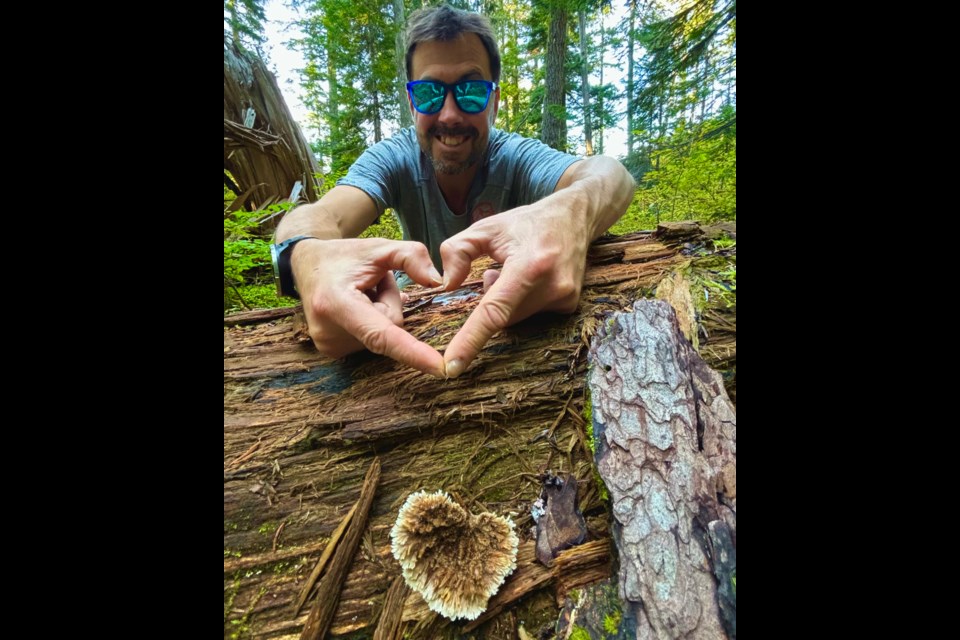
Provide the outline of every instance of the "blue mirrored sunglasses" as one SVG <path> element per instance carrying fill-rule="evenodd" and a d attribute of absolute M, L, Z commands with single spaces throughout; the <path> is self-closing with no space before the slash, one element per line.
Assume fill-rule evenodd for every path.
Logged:
<path fill-rule="evenodd" d="M 473 114 L 483 112 L 488 104 L 490 95 L 498 87 L 495 82 L 483 80 L 464 80 L 451 85 L 439 81 L 425 80 L 407 82 L 407 87 L 413 106 L 419 113 L 427 115 L 438 113 L 442 108 L 448 91 L 452 90 L 456 104 L 464 112 Z"/>

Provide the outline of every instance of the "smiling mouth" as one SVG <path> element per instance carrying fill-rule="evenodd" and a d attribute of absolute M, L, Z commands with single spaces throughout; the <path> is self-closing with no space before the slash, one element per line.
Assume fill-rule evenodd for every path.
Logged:
<path fill-rule="evenodd" d="M 448 136 L 438 135 L 434 138 L 447 146 L 455 147 L 460 145 L 467 140 L 468 136 L 463 135 L 461 136 Z"/>

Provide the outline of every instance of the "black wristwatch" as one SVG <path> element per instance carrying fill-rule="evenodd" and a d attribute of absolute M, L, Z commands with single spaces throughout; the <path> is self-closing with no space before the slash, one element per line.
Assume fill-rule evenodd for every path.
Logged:
<path fill-rule="evenodd" d="M 300 299 L 299 294 L 295 288 L 290 262 L 290 256 L 294 245 L 301 240 L 310 239 L 320 239 L 312 236 L 299 235 L 288 239 L 278 244 L 271 244 L 270 247 L 276 288 L 279 296 L 286 296 Z"/>

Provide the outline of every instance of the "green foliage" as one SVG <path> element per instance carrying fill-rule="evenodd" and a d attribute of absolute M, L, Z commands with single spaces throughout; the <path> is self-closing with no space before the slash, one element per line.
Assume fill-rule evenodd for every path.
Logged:
<path fill-rule="evenodd" d="M 263 6 L 265 0 L 224 0 L 224 25 L 225 31 L 231 34 L 234 40 L 241 46 L 249 45 L 258 46 L 265 42 L 263 24 L 265 17 Z"/>
<path fill-rule="evenodd" d="M 257 309 L 283 307 L 293 306 L 297 304 L 298 300 L 285 296 L 281 297 L 277 295 L 275 284 L 272 281 L 268 284 L 255 284 L 245 285 L 237 287 L 239 294 L 249 309 Z"/>
<path fill-rule="evenodd" d="M 397 216 L 392 210 L 388 209 L 382 214 L 377 222 L 366 229 L 359 237 L 364 238 L 376 237 L 397 240 L 402 240 L 402 231 Z"/>
<path fill-rule="evenodd" d="M 728 107 L 716 118 L 708 120 L 692 130 L 688 130 L 681 123 L 671 139 L 671 144 L 653 154 L 654 160 L 660 166 L 644 175 L 644 185 L 651 191 L 650 199 L 658 208 L 662 219 L 671 220 L 695 219 L 707 222 L 736 219 L 736 111 Z"/>
<path fill-rule="evenodd" d="M 655 229 L 658 222 L 657 214 L 649 200 L 649 192 L 639 189 L 634 192 L 633 199 L 624 215 L 609 230 L 609 234 L 620 235 L 637 231 Z"/>
<path fill-rule="evenodd" d="M 392 15 L 393 5 L 371 0 L 317 0 L 309 4 L 309 13 L 298 23 L 305 36 L 291 43 L 303 53 L 307 65 L 301 72 L 304 104 L 311 109 L 320 139 L 317 146 L 325 164 L 335 173 L 348 168 L 369 144 L 385 137 L 383 122 L 397 120 L 401 106 L 397 98 L 397 77 L 400 72 L 395 65 L 393 44 L 399 29 L 398 21 Z"/>
<path fill-rule="evenodd" d="M 258 220 L 265 215 L 262 211 L 250 212 L 241 210 L 232 213 L 224 218 L 224 277 L 234 284 L 243 283 L 244 274 L 254 269 L 270 263 L 269 244 L 266 240 L 255 235 L 256 231 L 259 226 Z"/>
<path fill-rule="evenodd" d="M 626 213 L 611 229 L 611 233 L 620 234 L 643 229 L 654 229 L 660 221 L 696 220 L 710 222 L 736 219 L 736 110 L 731 107 L 726 107 L 716 116 L 690 128 L 681 120 L 673 134 L 664 140 L 662 148 L 651 154 L 651 165 L 637 162 L 639 156 L 635 154 L 633 168 L 647 167 Z"/>
<path fill-rule="evenodd" d="M 241 210 L 224 213 L 224 313 L 246 308 L 267 308 L 292 305 L 295 301 L 288 298 L 278 298 L 274 286 L 269 248 L 270 242 L 269 232 L 264 231 L 261 224 L 280 215 L 295 205 L 289 202 L 273 204 L 264 209 L 252 212 Z M 229 191 L 225 189 L 225 206 L 231 200 Z"/>

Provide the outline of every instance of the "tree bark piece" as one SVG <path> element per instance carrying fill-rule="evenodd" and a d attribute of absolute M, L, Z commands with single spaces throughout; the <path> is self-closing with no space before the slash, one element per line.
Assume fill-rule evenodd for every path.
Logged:
<path fill-rule="evenodd" d="M 359 504 L 359 500 L 351 509 L 331 536 L 327 545 L 305 584 L 294 606 L 293 615 L 297 616 L 308 598 L 314 585 L 319 578 L 329 559 L 336 548 L 344 531 L 351 521 Z"/>
<path fill-rule="evenodd" d="M 610 568 L 609 539 L 604 539 L 587 542 L 559 553 L 550 569 L 531 561 L 535 551 L 533 543 L 522 545 L 518 551 L 518 566 L 522 566 L 511 576 L 496 595 L 492 597 L 487 610 L 479 617 L 464 626 L 463 631 L 469 633 L 485 622 L 496 616 L 506 607 L 534 591 L 554 582 L 566 583 L 571 588 L 578 585 L 574 576 L 589 573 L 591 581 L 610 576 Z"/>
<path fill-rule="evenodd" d="M 735 633 L 735 597 L 725 606 L 734 623 L 721 616 L 716 575 L 735 575 L 736 491 L 736 415 L 718 374 L 710 369 L 680 333 L 674 311 L 665 301 L 641 300 L 634 304 L 633 312 L 616 314 L 601 327 L 591 343 L 589 381 L 598 470 L 610 492 L 613 515 L 620 527 L 614 529 L 620 560 L 620 593 L 637 617 L 637 638 L 724 638 Z M 722 534 L 714 536 L 720 544 L 710 543 L 711 530 Z"/>
<path fill-rule="evenodd" d="M 321 581 L 317 591 L 316 599 L 301 635 L 301 640 L 318 640 L 324 637 L 328 630 L 338 603 L 344 579 L 351 564 L 367 522 L 369 513 L 380 477 L 381 469 L 379 458 L 375 458 L 368 471 L 361 490 L 358 506 L 341 545 L 338 546 L 329 570 Z"/>
<path fill-rule="evenodd" d="M 546 566 L 552 566 L 553 560 L 560 551 L 583 542 L 586 535 L 586 525 L 584 519 L 577 506 L 577 484 L 575 476 L 562 477 L 549 475 L 544 482 L 541 499 L 545 501 L 545 510 L 537 523 L 537 538 L 536 543 L 537 559 Z"/>
<path fill-rule="evenodd" d="M 387 592 L 376 630 L 373 636 L 373 640 L 400 640 L 403 636 L 403 626 L 402 617 L 405 601 L 411 592 L 402 575 L 396 577 Z"/>

